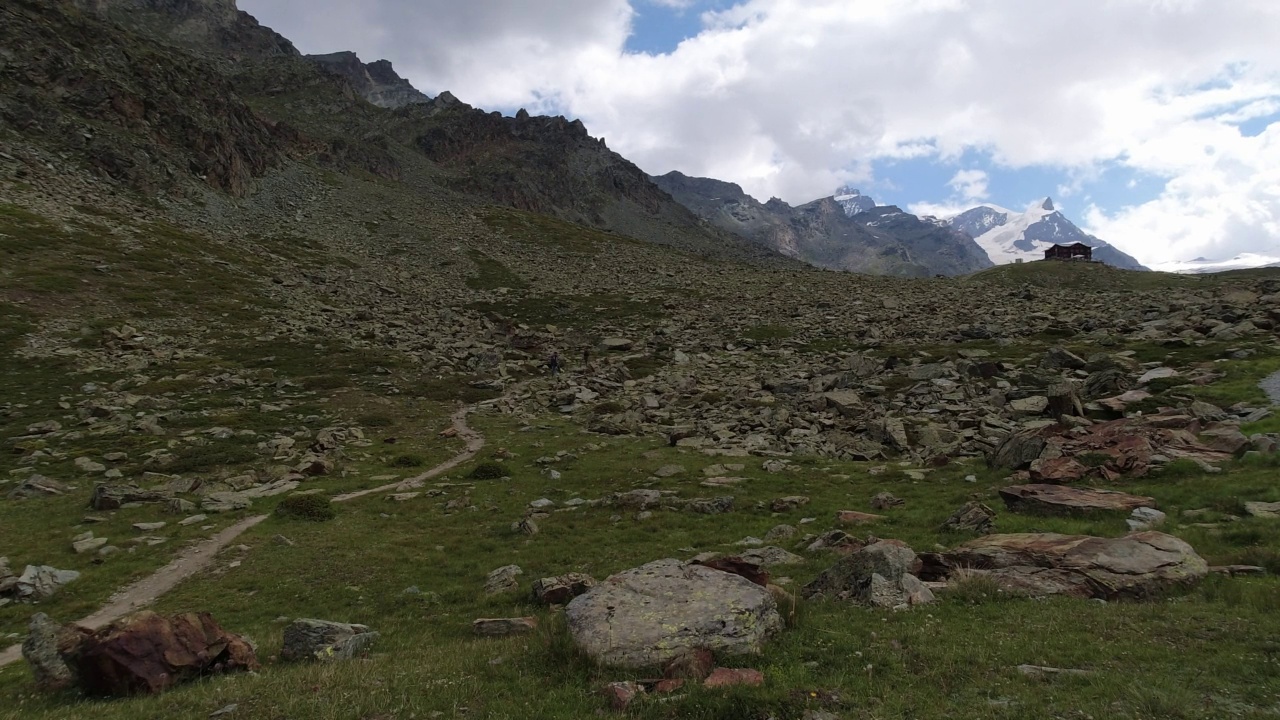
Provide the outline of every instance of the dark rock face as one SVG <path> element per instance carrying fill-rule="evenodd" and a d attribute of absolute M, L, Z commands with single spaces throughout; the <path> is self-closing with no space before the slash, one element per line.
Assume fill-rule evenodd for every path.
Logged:
<path fill-rule="evenodd" d="M 764 205 L 744 193 L 739 186 L 708 178 L 693 178 L 676 172 L 652 179 L 679 202 L 715 226 L 750 239 L 783 254 L 821 267 L 867 273 L 915 277 L 968 274 L 991 266 L 990 260 L 971 238 L 944 225 L 926 222 L 893 206 L 876 207 L 870 199 L 843 188 L 841 194 L 796 207 L 774 198 Z"/>
<path fill-rule="evenodd" d="M 243 102 L 227 79 L 203 61 L 136 36 L 125 35 L 87 14 L 66 12 L 60 3 L 14 0 L 0 29 L 0 45 L 9 49 L 13 57 L 0 77 L 0 119 L 20 132 L 55 142 L 84 157 L 87 163 L 103 175 L 148 194 L 181 188 L 179 179 L 194 176 L 232 195 L 245 195 L 254 180 L 278 164 L 301 139 L 297 132 L 285 124 L 268 122 Z M 86 121 L 102 129 L 85 133 Z M 103 41 L 114 36 L 128 47 Z"/>
<path fill-rule="evenodd" d="M 207 613 L 191 613 L 164 617 L 152 612 L 143 612 L 96 631 L 73 628 L 81 635 L 72 642 L 61 641 L 60 654 L 85 694 L 100 696 L 122 696 L 157 693 L 209 674 L 258 669 L 258 664 L 254 650 L 244 639 L 225 630 Z"/>
<path fill-rule="evenodd" d="M 370 103 L 379 107 L 393 109 L 415 104 L 429 103 L 430 98 L 413 87 L 408 81 L 397 74 L 388 60 L 380 60 L 372 63 L 364 64 L 354 52 L 345 51 L 323 55 L 307 55 L 307 59 L 316 63 L 326 70 L 342 77 L 350 83 L 354 91 Z"/>

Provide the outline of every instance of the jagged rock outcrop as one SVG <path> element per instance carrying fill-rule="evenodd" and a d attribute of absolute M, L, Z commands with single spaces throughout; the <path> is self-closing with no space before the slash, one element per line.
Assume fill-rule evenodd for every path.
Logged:
<path fill-rule="evenodd" d="M 340 76 L 350 83 L 354 91 L 372 104 L 382 108 L 395 109 L 409 105 L 424 104 L 430 101 L 430 97 L 414 88 L 410 82 L 397 74 L 388 60 L 380 60 L 365 64 L 354 52 L 344 51 L 321 55 L 306 55 L 307 59 L 316 63 L 328 71 Z"/>

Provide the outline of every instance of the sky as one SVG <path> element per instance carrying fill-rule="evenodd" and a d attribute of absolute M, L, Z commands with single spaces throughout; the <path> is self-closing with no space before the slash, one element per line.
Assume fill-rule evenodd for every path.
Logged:
<path fill-rule="evenodd" d="M 241 8 L 292 40 L 304 54 L 354 50 L 365 62 L 386 58 L 419 89 L 431 95 L 447 90 L 473 106 L 510 113 L 520 109 L 581 119 L 591 133 L 653 175 L 674 171 L 735 182 L 761 201 L 776 196 L 796 205 L 827 195 L 846 183 L 918 214 L 949 215 L 984 203 L 1020 210 L 1049 195 L 1071 220 L 1151 266 L 1195 258 L 1224 259 L 1248 252 L 1280 258 L 1280 2 L 1273 0 L 533 0 L 238 0 Z"/>

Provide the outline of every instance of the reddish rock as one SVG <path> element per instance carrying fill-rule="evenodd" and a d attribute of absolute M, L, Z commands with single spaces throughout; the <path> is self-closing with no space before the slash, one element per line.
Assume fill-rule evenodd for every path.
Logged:
<path fill-rule="evenodd" d="M 74 644 L 62 650 L 64 659 L 75 675 L 81 688 L 87 695 L 122 696 L 157 693 L 209 674 L 258 669 L 258 663 L 253 648 L 242 638 L 226 631 L 207 613 L 190 613 L 164 617 L 151 612 L 143 612 L 93 632 L 85 632 Z"/>
<path fill-rule="evenodd" d="M 1138 508 L 1155 508 L 1156 504 L 1153 498 L 1112 491 L 1069 487 L 1058 485 L 1033 484 L 1007 487 L 998 491 L 1009 509 L 1017 511 L 1059 514 L 1071 514 L 1098 511 L 1130 512 Z"/>
<path fill-rule="evenodd" d="M 728 556 L 702 561 L 695 564 L 728 573 L 740 576 L 758 585 L 765 587 L 769 586 L 770 577 L 768 572 L 762 569 L 759 564 L 736 556 Z"/>
<path fill-rule="evenodd" d="M 846 511 L 838 511 L 836 517 L 837 522 L 847 525 L 857 525 L 872 524 L 884 519 L 884 516 L 856 511 Z"/>
<path fill-rule="evenodd" d="M 1032 463 L 1030 470 L 1030 479 L 1038 483 L 1070 483 L 1081 479 L 1089 472 L 1088 468 L 1073 458 L 1062 457 L 1048 460 L 1037 460 Z"/>
<path fill-rule="evenodd" d="M 744 685 L 751 686 L 761 686 L 764 682 L 764 676 L 760 671 L 753 669 L 740 669 L 718 668 L 703 682 L 704 687 L 715 688 Z"/>
<path fill-rule="evenodd" d="M 601 691 L 612 710 L 620 712 L 625 711 L 638 695 L 643 692 L 642 686 L 634 682 L 613 682 L 604 686 Z"/>

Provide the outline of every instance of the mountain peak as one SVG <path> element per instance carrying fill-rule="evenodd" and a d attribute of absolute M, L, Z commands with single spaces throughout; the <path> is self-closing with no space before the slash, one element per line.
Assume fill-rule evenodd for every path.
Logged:
<path fill-rule="evenodd" d="M 1040 207 L 1042 210 L 1051 212 L 1055 211 L 1055 207 L 1053 202 L 1050 197 L 1046 197 Z"/>

